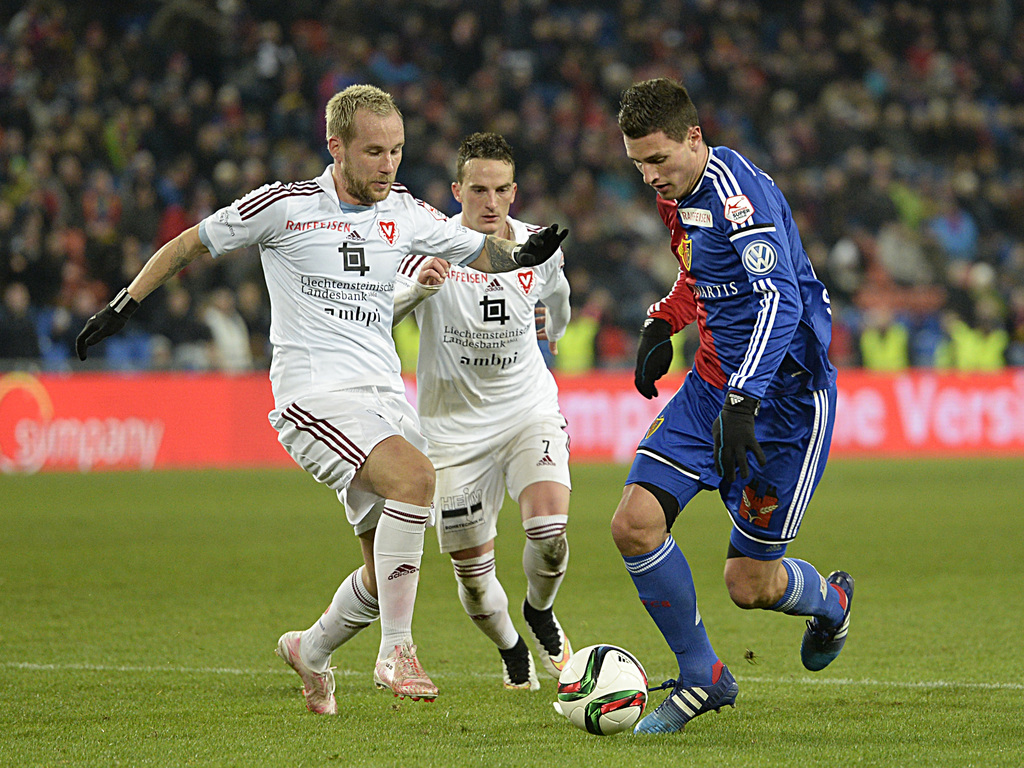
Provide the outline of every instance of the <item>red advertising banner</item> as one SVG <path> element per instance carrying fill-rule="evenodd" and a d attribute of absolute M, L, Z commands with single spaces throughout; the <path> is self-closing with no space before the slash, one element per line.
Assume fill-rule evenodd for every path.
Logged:
<path fill-rule="evenodd" d="M 266 417 L 274 405 L 266 374 L 239 376 L 172 374 L 117 375 L 113 374 L 39 375 L 17 372 L 0 375 L 0 468 L 1 472 L 76 471 L 82 472 L 118 469 L 291 466 L 292 460 L 279 445 Z M 894 376 L 847 370 L 841 371 L 832 456 L 997 455 L 1024 455 L 1024 370 L 1017 369 L 998 374 L 966 375 L 917 372 Z M 634 392 L 631 373 L 616 372 L 559 378 L 561 408 L 568 421 L 574 461 L 629 461 L 642 434 L 683 378 L 677 375 L 658 382 L 660 397 L 650 402 Z M 409 382 L 409 398 L 415 400 L 415 383 Z"/>

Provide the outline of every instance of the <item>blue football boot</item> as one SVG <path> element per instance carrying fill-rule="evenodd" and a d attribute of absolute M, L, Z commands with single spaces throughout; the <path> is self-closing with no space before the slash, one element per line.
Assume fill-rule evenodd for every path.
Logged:
<path fill-rule="evenodd" d="M 854 589 L 854 579 L 845 571 L 833 571 L 825 581 L 838 589 L 846 596 L 846 604 L 843 619 L 838 625 L 831 627 L 822 627 L 817 618 L 809 620 L 801 644 L 801 660 L 808 670 L 819 671 L 825 668 L 838 656 L 844 645 L 847 637 Z"/>
<path fill-rule="evenodd" d="M 674 683 L 673 690 L 654 711 L 641 719 L 634 729 L 634 734 L 670 733 L 682 731 L 687 722 L 700 715 L 713 710 L 717 712 L 722 706 L 734 706 L 738 692 L 738 685 L 733 675 L 722 662 L 718 660 L 713 669 L 713 683 L 709 686 L 687 686 L 675 681 L 669 681 L 663 687 Z"/>

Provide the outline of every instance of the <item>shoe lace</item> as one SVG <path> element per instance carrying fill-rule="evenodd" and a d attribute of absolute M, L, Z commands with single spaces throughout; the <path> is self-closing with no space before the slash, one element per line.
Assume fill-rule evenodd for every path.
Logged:
<path fill-rule="evenodd" d="M 333 673 L 337 666 L 332 666 L 322 673 L 313 672 L 312 676 L 314 681 L 315 691 L 309 692 L 330 697 L 335 691 L 336 682 Z"/>
<path fill-rule="evenodd" d="M 647 692 L 653 692 L 670 688 L 674 688 L 677 684 L 677 679 L 668 679 L 661 684 L 655 687 L 649 687 Z"/>
<path fill-rule="evenodd" d="M 401 669 L 404 678 L 427 678 L 426 673 L 416 655 L 416 645 L 411 646 L 404 646 L 396 659 L 396 667 Z"/>
<path fill-rule="evenodd" d="M 825 641 L 831 640 L 838 628 L 838 624 L 836 627 L 824 627 L 815 619 L 806 621 L 807 631 L 820 640 Z"/>

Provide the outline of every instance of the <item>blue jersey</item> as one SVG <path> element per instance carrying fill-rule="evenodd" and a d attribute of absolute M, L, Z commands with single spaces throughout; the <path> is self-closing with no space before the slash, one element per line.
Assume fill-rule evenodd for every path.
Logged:
<path fill-rule="evenodd" d="M 738 153 L 725 147 L 709 147 L 708 163 L 693 193 L 678 201 L 658 199 L 658 210 L 670 231 L 672 248 L 680 263 L 680 274 L 670 294 L 650 308 L 648 315 L 668 320 L 674 333 L 697 320 L 700 342 L 693 367 L 699 376 L 719 389 L 735 389 L 757 398 L 808 390 L 825 390 L 835 382 L 836 371 L 826 356 L 831 338 L 831 312 L 827 290 L 817 278 L 802 245 L 788 203 L 771 178 Z"/>

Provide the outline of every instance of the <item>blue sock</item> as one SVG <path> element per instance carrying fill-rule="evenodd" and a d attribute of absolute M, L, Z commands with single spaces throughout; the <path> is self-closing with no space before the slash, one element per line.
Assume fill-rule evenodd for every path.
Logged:
<path fill-rule="evenodd" d="M 845 613 L 847 601 L 845 593 L 827 583 L 811 564 L 798 559 L 785 558 L 781 561 L 788 573 L 788 583 L 785 595 L 770 609 L 791 615 L 812 616 L 821 620 L 823 626 L 832 627 L 841 622 Z"/>
<path fill-rule="evenodd" d="M 718 658 L 711 645 L 697 607 L 695 590 L 689 564 L 671 536 L 665 543 L 653 551 L 644 555 L 623 557 L 626 567 L 633 580 L 641 600 L 677 658 L 681 681 L 688 685 L 711 685 L 713 668 Z"/>

